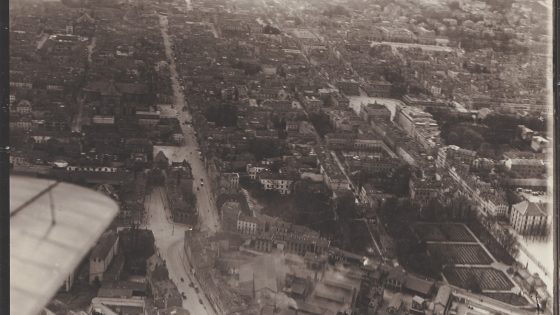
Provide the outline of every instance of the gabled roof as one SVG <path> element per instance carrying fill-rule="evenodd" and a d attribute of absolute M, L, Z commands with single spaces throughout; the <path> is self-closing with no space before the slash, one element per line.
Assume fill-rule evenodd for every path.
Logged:
<path fill-rule="evenodd" d="M 104 260 L 113 246 L 118 240 L 118 235 L 113 231 L 111 230 L 104 233 L 99 240 L 96 246 L 94 247 L 90 256 L 90 259 L 100 259 Z"/>
<path fill-rule="evenodd" d="M 525 200 L 521 202 L 514 205 L 513 206 L 521 215 L 526 216 L 548 216 L 546 209 L 546 205 L 527 201 L 528 200 Z"/>
<path fill-rule="evenodd" d="M 83 14 L 74 21 L 77 23 L 95 23 L 95 19 L 90 16 L 86 11 L 84 14 Z"/>
<path fill-rule="evenodd" d="M 412 291 L 426 295 L 428 295 L 432 288 L 434 284 L 432 281 L 426 280 L 411 275 L 407 275 L 404 287 Z"/>
<path fill-rule="evenodd" d="M 437 294 L 435 299 L 434 300 L 434 304 L 437 305 L 441 305 L 446 306 L 449 301 L 451 294 L 451 288 L 445 285 L 440 287 Z"/>
<path fill-rule="evenodd" d="M 154 159 L 157 161 L 160 160 L 169 161 L 169 160 L 163 151 L 159 151 L 156 155 Z"/>
<path fill-rule="evenodd" d="M 387 308 L 389 309 L 393 308 L 391 309 L 399 310 L 401 307 L 403 303 L 402 298 L 402 294 L 400 293 L 396 293 L 398 294 L 394 294 Z"/>

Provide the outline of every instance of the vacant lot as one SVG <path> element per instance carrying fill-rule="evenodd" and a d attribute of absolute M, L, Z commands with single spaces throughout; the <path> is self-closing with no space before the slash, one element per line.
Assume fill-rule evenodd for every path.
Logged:
<path fill-rule="evenodd" d="M 428 244 L 427 247 L 431 255 L 439 256 L 442 257 L 444 264 L 462 264 L 485 265 L 491 264 L 493 262 L 491 258 L 484 250 L 481 246 L 475 244 L 471 245 L 467 245 L 461 244 L 462 245 L 450 244 Z"/>
<path fill-rule="evenodd" d="M 414 226 L 414 230 L 420 239 L 427 241 L 439 241 L 462 242 L 474 242 L 476 241 L 471 234 L 464 225 L 460 224 L 452 223 L 419 223 Z"/>
<path fill-rule="evenodd" d="M 444 275 L 450 284 L 465 288 L 469 287 L 473 280 L 477 282 L 481 290 L 508 290 L 513 289 L 514 285 L 503 272 L 492 268 L 479 268 L 457 267 L 448 267 L 443 270 Z"/>

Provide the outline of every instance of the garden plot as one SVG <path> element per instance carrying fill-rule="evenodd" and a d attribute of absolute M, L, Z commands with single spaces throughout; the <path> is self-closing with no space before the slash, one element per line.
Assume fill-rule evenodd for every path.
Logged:
<path fill-rule="evenodd" d="M 475 244 L 471 245 L 457 244 L 428 244 L 427 246 L 428 250 L 432 256 L 441 256 L 444 264 L 450 264 L 454 265 L 458 264 L 479 265 L 490 265 L 493 261 L 492 259 L 480 245 Z"/>
<path fill-rule="evenodd" d="M 431 242 L 476 242 L 475 238 L 471 234 L 464 225 L 460 224 L 450 223 L 444 223 L 440 224 L 434 223 L 421 223 L 414 225 L 414 230 L 420 239 Z"/>
<path fill-rule="evenodd" d="M 474 268 L 466 267 L 448 267 L 443 270 L 444 275 L 450 284 L 464 288 L 472 289 L 474 283 L 482 290 L 498 290 L 503 291 L 510 290 L 515 286 L 502 271 L 487 267 L 478 267 Z"/>

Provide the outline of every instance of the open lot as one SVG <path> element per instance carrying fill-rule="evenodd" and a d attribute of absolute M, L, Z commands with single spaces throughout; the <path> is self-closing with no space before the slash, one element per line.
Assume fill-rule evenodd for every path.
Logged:
<path fill-rule="evenodd" d="M 448 267 L 443 270 L 444 275 L 450 284 L 464 288 L 468 288 L 473 279 L 475 279 L 479 285 L 481 290 L 510 290 L 515 286 L 502 271 L 487 267 L 472 268 L 466 267 Z"/>
<path fill-rule="evenodd" d="M 493 261 L 480 245 L 472 244 L 474 245 L 442 244 L 428 244 L 427 247 L 431 255 L 440 256 L 444 260 L 444 264 L 461 264 L 484 265 L 490 265 Z"/>
<path fill-rule="evenodd" d="M 474 238 L 464 225 L 455 223 L 419 223 L 414 225 L 413 229 L 420 239 L 426 241 L 469 242 L 477 242 Z"/>

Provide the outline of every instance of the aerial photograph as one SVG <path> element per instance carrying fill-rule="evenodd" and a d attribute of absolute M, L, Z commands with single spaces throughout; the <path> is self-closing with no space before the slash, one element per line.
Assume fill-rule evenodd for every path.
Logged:
<path fill-rule="evenodd" d="M 10 315 L 553 315 L 555 282 L 553 180 L 552 0 L 11 0 L 9 14 Z"/>

